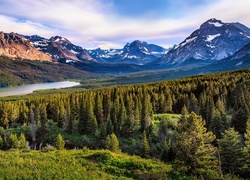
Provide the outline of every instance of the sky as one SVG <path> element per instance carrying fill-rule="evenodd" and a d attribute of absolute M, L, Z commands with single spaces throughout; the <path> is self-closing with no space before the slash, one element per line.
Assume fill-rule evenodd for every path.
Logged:
<path fill-rule="evenodd" d="M 187 37 L 204 22 L 211 18 L 221 19 L 224 22 L 239 22 L 250 27 L 250 13 L 249 9 L 250 5 L 250 0 L 0 0 L 0 30 L 7 33 L 14 32 L 26 35 L 38 35 L 47 38 L 58 35 L 66 38 L 75 44 L 88 49 L 100 47 L 104 49 L 113 48 L 121 48 L 127 43 L 135 40 L 139 40 L 160 45 L 166 48 L 179 43 Z"/>

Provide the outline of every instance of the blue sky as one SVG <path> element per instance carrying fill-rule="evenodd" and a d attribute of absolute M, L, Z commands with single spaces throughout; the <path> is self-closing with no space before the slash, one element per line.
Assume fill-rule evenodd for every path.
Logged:
<path fill-rule="evenodd" d="M 128 42 L 135 40 L 140 40 L 158 44 L 164 47 L 169 47 L 182 41 L 201 25 L 202 23 L 211 18 L 216 18 L 226 22 L 241 22 L 250 28 L 250 13 L 249 9 L 250 5 L 250 0 L 36 0 L 0 0 L 1 7 L 0 10 L 0 31 L 9 32 L 15 32 L 30 35 L 36 34 L 48 38 L 52 36 L 59 35 L 65 37 L 75 44 L 88 48 L 94 48 L 98 47 L 105 48 L 121 48 Z"/>

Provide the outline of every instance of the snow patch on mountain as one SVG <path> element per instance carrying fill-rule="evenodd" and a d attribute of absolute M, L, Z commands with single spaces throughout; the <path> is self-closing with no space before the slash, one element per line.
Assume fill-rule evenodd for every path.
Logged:
<path fill-rule="evenodd" d="M 222 34 L 219 34 L 221 33 L 213 35 L 208 35 L 206 40 L 207 42 L 211 41 Z"/>
<path fill-rule="evenodd" d="M 209 22 L 209 24 L 216 26 L 214 27 L 219 27 L 223 26 L 223 24 L 218 22 Z"/>

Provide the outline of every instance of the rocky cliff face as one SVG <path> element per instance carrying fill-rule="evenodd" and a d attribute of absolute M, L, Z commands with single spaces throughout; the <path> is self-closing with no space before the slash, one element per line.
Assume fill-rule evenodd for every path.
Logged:
<path fill-rule="evenodd" d="M 48 55 L 34 48 L 30 42 L 24 38 L 23 38 L 17 34 L 13 33 L 8 33 L 0 32 L 0 55 L 8 57 L 12 59 L 16 59 L 17 58 L 35 60 L 48 61 L 52 61 L 51 57 Z"/>

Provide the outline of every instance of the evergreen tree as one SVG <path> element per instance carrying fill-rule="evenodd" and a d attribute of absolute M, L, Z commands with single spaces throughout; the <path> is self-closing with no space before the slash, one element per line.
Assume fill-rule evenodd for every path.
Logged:
<path fill-rule="evenodd" d="M 127 118 L 127 113 L 123 100 L 123 98 L 120 98 L 120 111 L 118 115 L 118 130 L 120 135 L 120 132 L 122 128 L 123 124 Z"/>
<path fill-rule="evenodd" d="M 99 131 L 99 138 L 104 139 L 106 138 L 107 134 L 107 132 L 106 123 L 102 123 L 100 126 Z"/>
<path fill-rule="evenodd" d="M 65 117 L 65 109 L 62 103 L 60 103 L 58 109 L 59 113 L 58 111 L 58 117 L 57 124 L 59 128 L 62 128 L 63 126 L 64 121 Z"/>
<path fill-rule="evenodd" d="M 146 90 L 144 90 L 144 94 L 143 94 L 144 96 L 142 105 L 141 118 L 141 122 L 140 120 L 141 126 L 140 128 L 141 132 L 142 132 L 147 129 L 151 122 L 152 116 L 152 106 L 150 100 L 150 96 L 147 92 L 146 94 Z"/>
<path fill-rule="evenodd" d="M 22 149 L 27 149 L 27 142 L 24 134 L 22 132 L 19 139 L 19 148 Z"/>
<path fill-rule="evenodd" d="M 97 93 L 95 99 L 95 108 L 94 113 L 95 111 L 96 118 L 98 125 L 101 125 L 103 121 L 104 114 L 103 113 L 103 106 L 102 102 L 103 104 L 102 99 L 100 93 Z"/>
<path fill-rule="evenodd" d="M 44 106 L 41 106 L 40 111 L 41 125 L 40 132 L 42 136 L 43 138 L 44 136 L 47 132 L 48 131 L 47 126 L 47 117 L 46 106 L 42 105 Z"/>
<path fill-rule="evenodd" d="M 90 99 L 87 104 L 86 109 L 86 119 L 85 134 L 95 135 L 96 132 L 98 128 L 98 126 L 95 115 L 94 116 L 93 105 L 91 99 Z"/>
<path fill-rule="evenodd" d="M 212 132 L 207 132 L 207 129 L 205 127 L 205 121 L 202 120 L 201 116 L 197 116 L 193 111 L 189 116 L 186 121 L 182 121 L 178 126 L 177 130 L 178 134 L 175 145 L 176 157 L 174 167 L 180 171 L 189 175 L 195 176 L 199 178 L 210 179 L 218 178 L 219 174 L 218 169 L 218 162 L 215 156 L 217 149 L 211 145 L 215 138 Z"/>
<path fill-rule="evenodd" d="M 233 128 L 231 128 L 222 133 L 223 137 L 220 141 L 219 139 L 219 150 L 221 162 L 221 167 L 223 172 L 237 175 L 241 175 L 242 173 L 243 168 L 244 164 L 244 160 L 245 156 L 244 157 L 243 149 L 240 144 L 239 135 L 238 131 L 237 133 Z"/>
<path fill-rule="evenodd" d="M 10 134 L 10 147 L 16 149 L 18 148 L 19 144 L 18 139 L 16 134 Z"/>
<path fill-rule="evenodd" d="M 35 142 L 36 140 L 36 128 L 35 117 L 34 112 L 32 107 L 34 106 L 31 106 L 29 111 L 29 115 L 31 124 L 30 130 L 32 141 Z"/>
<path fill-rule="evenodd" d="M 217 139 L 220 139 L 222 136 L 222 134 L 221 134 L 224 130 L 224 128 L 221 115 L 220 112 L 216 109 L 215 108 L 213 115 L 213 117 L 210 124 L 209 128 L 215 135 Z"/>
<path fill-rule="evenodd" d="M 121 151 L 119 146 L 119 142 L 118 139 L 114 133 L 113 132 L 110 136 L 109 134 L 106 140 L 106 148 L 111 151 L 116 152 L 116 153 Z"/>
<path fill-rule="evenodd" d="M 249 176 L 250 174 L 250 116 L 249 116 L 247 121 L 246 132 L 244 135 L 245 139 L 246 139 L 245 144 L 244 151 L 246 154 L 246 160 L 247 170 L 248 168 L 247 172 Z"/>
<path fill-rule="evenodd" d="M 107 126 L 106 130 L 107 134 L 108 135 L 112 134 L 114 130 L 112 123 L 113 122 L 109 119 L 107 122 Z"/>
<path fill-rule="evenodd" d="M 145 158 L 149 157 L 150 148 L 147 138 L 146 132 L 144 130 L 143 134 L 143 138 L 141 142 L 141 157 Z"/>
<path fill-rule="evenodd" d="M 231 121 L 232 125 L 231 126 L 235 128 L 235 130 L 239 132 L 240 134 L 244 134 L 246 129 L 246 124 L 247 120 L 249 113 L 248 115 L 248 110 L 246 110 L 246 107 L 242 107 L 234 113 L 232 117 L 232 123 Z"/>
<path fill-rule="evenodd" d="M 162 161 L 164 162 L 168 162 L 169 158 L 168 151 L 169 151 L 169 147 L 166 141 L 166 139 L 165 139 L 162 147 L 161 158 Z"/>
<path fill-rule="evenodd" d="M 65 142 L 61 134 L 59 133 L 56 139 L 56 148 L 59 150 L 63 150 L 65 145 Z"/>

